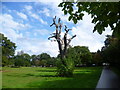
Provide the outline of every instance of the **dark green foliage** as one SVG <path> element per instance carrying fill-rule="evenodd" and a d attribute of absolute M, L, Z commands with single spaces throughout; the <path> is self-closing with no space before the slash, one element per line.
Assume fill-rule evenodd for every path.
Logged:
<path fill-rule="evenodd" d="M 31 58 L 29 54 L 21 54 L 23 55 L 18 55 L 14 57 L 14 65 L 17 66 L 31 66 L 30 61 Z"/>
<path fill-rule="evenodd" d="M 43 60 L 47 60 L 51 58 L 49 54 L 45 53 L 41 53 L 43 54 L 40 54 L 40 59 Z"/>
<path fill-rule="evenodd" d="M 83 64 L 89 65 L 90 63 L 91 65 L 92 56 L 88 48 L 89 47 L 81 46 L 76 46 L 72 48 L 69 48 L 68 51 L 67 58 L 70 58 L 74 61 L 75 65 L 75 66 L 79 66 Z"/>
<path fill-rule="evenodd" d="M 36 55 L 32 55 L 31 58 L 31 65 L 33 65 L 37 66 L 36 63 L 37 56 Z"/>
<path fill-rule="evenodd" d="M 101 52 L 100 51 L 99 49 L 98 51 L 93 54 L 92 55 L 92 60 L 93 58 L 92 63 L 93 63 L 97 65 L 97 66 L 101 66 L 102 64 L 103 63 L 104 63 Z"/>
<path fill-rule="evenodd" d="M 55 57 L 51 57 L 51 58 L 47 60 L 47 65 L 48 67 L 53 66 L 51 67 L 56 66 L 56 58 Z"/>
<path fill-rule="evenodd" d="M 45 53 L 43 53 L 39 55 L 38 54 L 37 58 L 40 62 L 39 61 L 39 65 L 45 67 L 43 66 L 48 66 L 49 67 L 51 63 L 52 60 L 49 54 Z"/>
<path fill-rule="evenodd" d="M 73 76 L 74 66 L 74 61 L 73 60 L 69 58 L 65 58 L 64 60 L 66 64 L 66 66 L 62 64 L 61 60 L 59 59 L 57 59 L 57 75 L 63 77 L 69 77 Z"/>
<path fill-rule="evenodd" d="M 16 48 L 15 43 L 12 42 L 6 37 L 1 33 L 0 34 L 0 48 L 2 48 L 2 66 L 11 65 L 12 63 L 12 61 L 11 61 L 14 55 L 15 51 Z"/>
<path fill-rule="evenodd" d="M 112 36 L 108 36 L 106 40 L 105 41 L 105 45 L 103 49 L 102 47 L 101 53 L 104 60 L 104 62 L 108 62 L 113 66 L 120 68 L 120 55 L 119 57 L 120 53 L 120 40 L 119 39 Z"/>
<path fill-rule="evenodd" d="M 46 53 L 42 53 L 38 55 L 32 55 L 31 58 L 31 64 L 34 66 L 40 66 L 44 67 L 44 66 L 48 67 L 52 66 L 50 67 L 55 66 L 56 58 L 50 56 L 50 55 Z"/>
<path fill-rule="evenodd" d="M 86 13 L 91 14 L 92 19 L 92 23 L 96 24 L 95 25 L 93 32 L 97 31 L 99 34 L 103 34 L 101 33 L 106 30 L 104 29 L 109 26 L 111 27 L 111 30 L 113 30 L 113 35 L 118 36 L 116 37 L 120 38 L 120 33 L 119 35 L 120 31 L 120 8 L 119 10 L 120 6 L 120 2 L 76 2 L 78 3 L 72 2 L 63 2 L 61 3 L 57 6 L 64 8 L 61 10 L 65 12 L 65 16 L 67 14 L 69 14 L 69 19 L 68 17 L 69 22 L 70 20 L 74 20 L 72 21 L 76 24 L 79 20 L 82 20 L 83 16 L 84 16 L 83 11 L 88 12 Z M 74 10 L 72 9 L 75 7 L 77 7 L 77 10 L 73 13 Z"/>
<path fill-rule="evenodd" d="M 74 66 L 78 66 L 77 67 L 82 65 L 89 66 L 91 63 L 92 59 L 92 55 L 89 50 L 88 47 L 82 46 L 76 46 L 72 48 L 71 46 L 67 51 L 67 54 L 65 59 L 64 60 L 66 64 L 66 66 L 61 63 L 60 59 L 57 60 L 58 74 L 60 76 L 64 76 L 69 77 L 73 75 L 74 67 Z M 58 56 L 59 58 L 59 55 Z"/>
<path fill-rule="evenodd" d="M 14 65 L 17 66 L 32 66 L 30 65 L 35 66 L 47 67 L 51 67 L 56 66 L 55 64 L 56 60 L 57 59 L 53 57 L 51 58 L 49 54 L 45 53 L 40 54 L 38 55 L 34 55 L 30 56 L 29 54 L 24 54 L 26 53 L 23 54 L 14 56 Z"/>

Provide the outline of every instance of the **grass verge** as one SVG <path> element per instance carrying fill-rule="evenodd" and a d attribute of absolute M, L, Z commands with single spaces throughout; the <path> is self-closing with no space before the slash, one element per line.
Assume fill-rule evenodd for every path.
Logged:
<path fill-rule="evenodd" d="M 12 68 L 4 67 L 2 73 L 3 77 L 2 75 L 2 82 L 3 88 L 95 88 L 99 79 L 99 78 L 101 74 L 102 68 L 100 67 L 86 67 L 76 68 L 74 71 L 74 76 L 72 77 L 57 77 L 56 74 L 56 68 L 51 68 L 53 67 L 48 68 L 34 67 L 26 67 L 16 68 Z"/>

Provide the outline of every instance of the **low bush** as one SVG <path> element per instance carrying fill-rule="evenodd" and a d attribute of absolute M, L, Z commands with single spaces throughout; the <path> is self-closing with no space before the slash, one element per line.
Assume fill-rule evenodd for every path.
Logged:
<path fill-rule="evenodd" d="M 73 59 L 67 58 L 65 59 L 64 59 L 66 66 L 62 64 L 61 60 L 59 59 L 58 58 L 57 65 L 57 75 L 63 77 L 69 77 L 73 76 L 74 66 L 74 61 L 71 60 Z"/>

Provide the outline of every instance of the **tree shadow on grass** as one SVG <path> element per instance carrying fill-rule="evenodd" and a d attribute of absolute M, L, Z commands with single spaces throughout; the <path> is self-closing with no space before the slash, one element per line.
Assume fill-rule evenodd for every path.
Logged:
<path fill-rule="evenodd" d="M 22 75 L 16 74 L 11 75 L 7 75 L 7 76 L 14 77 L 32 77 L 30 76 L 35 77 L 60 77 L 56 74 L 58 73 L 54 70 L 50 72 L 56 72 L 57 73 L 52 75 L 48 74 L 42 74 L 44 75 L 38 74 L 36 74 L 38 75 L 30 73 Z M 91 73 L 93 71 L 75 71 L 75 73 L 73 77 L 74 77 L 78 74 L 77 73 L 85 74 L 83 73 Z M 37 70 L 41 72 L 42 71 L 43 72 L 47 72 L 45 71 L 49 72 L 51 71 L 49 70 Z"/>
<path fill-rule="evenodd" d="M 34 74 L 25 74 L 24 77 L 35 76 Z"/>
<path fill-rule="evenodd" d="M 26 75 L 24 75 L 24 77 L 34 76 L 34 77 L 60 77 L 57 75 L 57 71 L 56 74 L 50 75 L 50 74 L 47 74 L 47 75 L 45 74 L 45 75 L 40 75 L 40 74 L 36 75 L 35 74 L 26 74 Z M 92 71 L 74 71 L 77 72 L 76 74 L 75 73 L 73 77 L 75 77 L 79 75 L 79 73 L 81 74 L 85 74 L 85 73 L 91 73 Z M 40 70 L 41 71 L 41 70 Z M 45 71 L 46 71 L 46 70 Z M 79 72 L 79 73 L 78 72 Z"/>
<path fill-rule="evenodd" d="M 38 72 L 56 72 L 58 70 L 35 70 Z"/>
<path fill-rule="evenodd" d="M 92 80 L 93 75 L 90 74 L 92 73 L 86 73 L 88 74 L 84 73 L 76 73 L 76 75 L 75 73 L 73 77 L 66 78 L 68 77 L 56 77 L 56 79 L 51 78 L 50 80 L 44 81 L 43 82 L 39 81 L 33 82 L 28 84 L 30 85 L 27 86 L 34 88 L 95 88 L 97 83 L 95 80 Z"/>
<path fill-rule="evenodd" d="M 73 71 L 76 72 L 84 73 L 89 72 L 93 72 L 91 71 Z"/>
<path fill-rule="evenodd" d="M 55 74 L 56 75 L 43 75 L 37 74 L 37 75 L 29 73 L 30 74 L 18 75 L 7 75 L 5 76 L 12 77 L 24 77 L 22 78 L 27 77 L 59 77 Z"/>
<path fill-rule="evenodd" d="M 56 75 L 38 75 L 35 77 L 59 77 Z"/>
<path fill-rule="evenodd" d="M 31 74 L 27 74 L 22 77 L 25 77 L 33 76 L 36 77 L 59 77 L 56 75 L 37 75 Z"/>

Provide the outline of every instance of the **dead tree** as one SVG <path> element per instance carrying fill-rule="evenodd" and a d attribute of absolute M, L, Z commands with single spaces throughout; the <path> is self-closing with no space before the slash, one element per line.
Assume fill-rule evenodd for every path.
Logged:
<path fill-rule="evenodd" d="M 64 60 L 65 56 L 66 57 L 67 52 L 67 48 L 68 48 L 71 41 L 75 36 L 76 38 L 76 35 L 75 35 L 68 39 L 67 36 L 68 32 L 72 29 L 68 29 L 66 25 L 65 26 L 65 30 L 64 28 L 65 31 L 63 39 L 61 36 L 62 28 L 62 23 L 60 23 L 61 19 L 59 17 L 58 22 L 57 24 L 56 22 L 56 15 L 54 19 L 53 17 L 53 22 L 50 26 L 50 27 L 54 25 L 55 25 L 56 30 L 54 34 L 53 32 L 50 37 L 48 39 L 50 40 L 52 38 L 56 39 L 52 41 L 57 41 L 59 49 L 60 55 L 61 60 L 63 65 L 67 65 L 66 64 Z"/>

